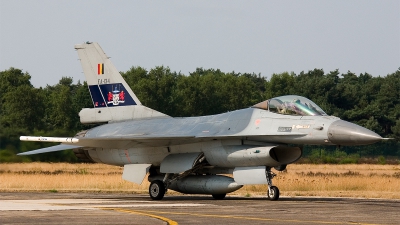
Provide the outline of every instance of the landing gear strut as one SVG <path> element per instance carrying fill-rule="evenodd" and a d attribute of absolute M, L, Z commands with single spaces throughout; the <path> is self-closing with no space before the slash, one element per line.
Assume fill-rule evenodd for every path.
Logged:
<path fill-rule="evenodd" d="M 206 163 L 204 153 L 200 153 L 195 161 L 192 168 L 181 173 L 165 173 L 163 178 L 161 178 L 162 173 L 158 171 L 155 167 L 149 169 L 150 174 L 148 180 L 151 182 L 149 188 L 149 194 L 152 200 L 160 200 L 162 199 L 172 183 L 177 181 L 190 175 L 203 168 Z M 225 194 L 218 194 L 212 197 L 216 199 L 223 199 L 225 196 Z"/>
<path fill-rule="evenodd" d="M 275 186 L 272 185 L 272 180 L 276 175 L 271 171 L 271 167 L 267 167 L 266 170 L 266 177 L 268 185 L 267 198 L 273 201 L 280 199 L 279 198 L 279 189 Z"/>

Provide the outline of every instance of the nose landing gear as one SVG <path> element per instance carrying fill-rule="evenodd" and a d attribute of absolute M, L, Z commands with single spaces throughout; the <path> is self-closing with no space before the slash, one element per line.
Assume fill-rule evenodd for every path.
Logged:
<path fill-rule="evenodd" d="M 267 167 L 266 170 L 266 177 L 268 185 L 267 198 L 270 200 L 274 201 L 279 199 L 279 193 L 280 195 L 279 189 L 275 186 L 272 185 L 272 179 L 277 175 L 271 171 L 271 167 Z"/>

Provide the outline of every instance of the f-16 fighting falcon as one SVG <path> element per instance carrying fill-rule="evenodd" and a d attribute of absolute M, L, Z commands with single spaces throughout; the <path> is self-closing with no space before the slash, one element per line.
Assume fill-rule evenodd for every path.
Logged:
<path fill-rule="evenodd" d="M 111 62 L 98 43 L 85 42 L 87 43 L 75 45 L 80 59 L 90 92 L 94 108 L 83 108 L 79 114 L 81 123 L 88 124 L 102 123 L 102 125 L 80 132 L 73 137 L 43 137 L 21 136 L 19 140 L 26 141 L 57 142 L 62 144 L 18 154 L 27 155 L 72 149 L 77 157 L 85 160 L 124 167 L 122 178 L 128 181 L 141 184 L 147 175 L 150 183 L 149 194 L 153 200 L 161 200 L 168 189 L 190 194 L 209 194 L 216 199 L 223 199 L 227 193 L 233 192 L 248 184 L 266 184 L 267 198 L 276 201 L 279 197 L 279 189 L 271 183 L 275 175 L 270 169 L 284 170 L 288 164 L 295 162 L 302 156 L 302 145 L 338 145 L 343 146 L 372 144 L 385 138 L 365 128 L 333 116 L 328 116 L 320 107 L 310 100 L 300 96 L 290 95 L 272 98 L 247 108 L 215 115 L 196 117 L 174 118 L 142 105 L 140 101 Z"/>

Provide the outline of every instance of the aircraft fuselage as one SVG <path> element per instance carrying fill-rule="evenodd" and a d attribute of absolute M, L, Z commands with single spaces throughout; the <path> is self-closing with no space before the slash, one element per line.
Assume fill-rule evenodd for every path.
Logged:
<path fill-rule="evenodd" d="M 98 146 L 88 151 L 89 155 L 95 161 L 115 165 L 123 165 L 133 163 L 150 163 L 158 166 L 164 158 L 170 154 L 196 152 L 203 152 L 212 164 L 212 149 L 217 149 L 225 152 L 230 151 L 226 148 L 235 148 L 231 154 L 227 153 L 227 158 L 240 149 L 250 149 L 256 146 L 283 146 L 289 143 L 300 145 L 304 144 L 311 145 L 336 145 L 330 141 L 329 132 L 331 124 L 342 120 L 332 116 L 303 116 L 283 115 L 256 108 L 248 108 L 216 115 L 196 117 L 179 118 L 163 117 L 165 118 L 142 119 L 106 124 L 87 131 L 85 138 L 105 138 L 115 136 L 139 137 L 146 136 L 169 137 L 173 136 L 180 139 L 145 139 L 141 142 L 133 142 L 123 139 L 117 142 L 98 141 Z M 249 165 L 266 165 L 266 160 L 253 159 L 255 163 Z M 237 160 L 237 163 L 224 163 L 229 167 L 240 166 L 244 164 Z M 244 159 L 247 163 L 252 160 L 250 156 Z M 365 129 L 354 124 L 355 127 Z M 354 141 L 354 145 L 359 144 Z"/>

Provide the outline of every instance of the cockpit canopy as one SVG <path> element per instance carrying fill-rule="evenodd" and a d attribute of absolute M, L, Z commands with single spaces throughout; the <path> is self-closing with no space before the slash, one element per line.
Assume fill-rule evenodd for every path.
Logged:
<path fill-rule="evenodd" d="M 257 104 L 252 107 L 257 108 L 268 110 L 275 113 L 287 115 L 308 116 L 325 116 L 327 115 L 320 107 L 310 100 L 306 98 L 301 96 L 291 95 L 285 95 L 287 96 L 282 96 L 270 99 Z"/>

